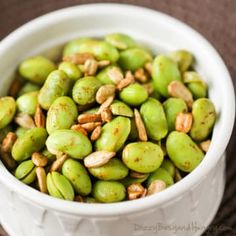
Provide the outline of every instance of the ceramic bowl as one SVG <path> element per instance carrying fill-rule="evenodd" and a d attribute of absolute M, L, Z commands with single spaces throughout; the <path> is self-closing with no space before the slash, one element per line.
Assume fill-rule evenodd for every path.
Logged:
<path fill-rule="evenodd" d="M 233 87 L 227 68 L 219 55 L 209 42 L 193 29 L 177 20 L 162 13 L 135 6 L 114 4 L 92 4 L 68 8 L 53 12 L 33 20 L 14 31 L 0 43 L 0 56 L 1 60 L 0 67 L 0 94 L 4 96 L 11 82 L 13 72 L 24 58 L 34 55 L 45 53 L 53 58 L 57 53 L 57 48 L 70 40 L 83 36 L 100 37 L 112 32 L 121 32 L 129 34 L 141 43 L 148 46 L 156 53 L 167 52 L 171 50 L 183 48 L 192 52 L 196 59 L 196 70 L 200 72 L 209 86 L 209 97 L 214 103 L 219 116 L 213 132 L 211 146 L 202 163 L 188 176 L 163 192 L 143 199 L 110 204 L 85 204 L 60 200 L 41 193 L 18 181 L 0 162 L 0 219 L 3 226 L 11 236 L 73 236 L 77 235 L 86 236 L 122 236 L 179 235 L 183 236 L 190 235 L 199 235 L 204 231 L 215 215 L 221 200 L 224 188 L 224 171 L 225 163 L 224 152 L 229 141 L 233 126 L 235 113 L 235 100 Z"/>

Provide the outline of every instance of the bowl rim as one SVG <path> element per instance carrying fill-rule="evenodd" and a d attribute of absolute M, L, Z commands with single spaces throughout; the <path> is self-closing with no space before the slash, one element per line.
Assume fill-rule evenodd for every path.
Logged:
<path fill-rule="evenodd" d="M 182 180 L 164 191 L 158 194 L 132 201 L 126 201 L 117 203 L 103 204 L 87 204 L 75 202 L 71 202 L 58 199 L 42 193 L 22 183 L 13 176 L 5 167 L 2 163 L 0 164 L 1 182 L 8 186 L 20 196 L 34 203 L 56 211 L 70 214 L 88 216 L 116 216 L 150 209 L 154 206 L 162 207 L 170 201 L 174 201 L 178 200 L 182 193 L 192 187 L 198 184 L 202 178 L 206 177 L 209 172 L 217 163 L 221 157 L 229 141 L 233 128 L 235 116 L 235 98 L 233 85 L 228 71 L 222 59 L 214 48 L 203 36 L 186 24 L 170 16 L 160 12 L 143 7 L 126 4 L 108 3 L 99 3 L 95 4 L 88 4 L 69 7 L 54 11 L 34 19 L 25 24 L 14 31 L 6 37 L 0 43 L 0 55 L 18 40 L 24 36 L 25 32 L 30 31 L 34 28 L 42 27 L 60 17 L 64 19 L 67 16 L 73 14 L 75 15 L 86 10 L 89 14 L 93 14 L 99 10 L 116 12 L 123 11 L 129 11 L 130 15 L 139 13 L 152 20 L 156 20 L 158 17 L 163 19 L 168 24 L 173 24 L 185 30 L 191 37 L 195 37 L 207 50 L 218 64 L 224 76 L 224 87 L 228 95 L 227 100 L 230 106 L 224 106 L 228 115 L 224 117 L 226 126 L 221 135 L 221 142 L 218 140 L 216 145 L 212 145 L 204 160 L 192 173 Z M 214 158 L 207 158 L 211 155 L 215 155 Z"/>

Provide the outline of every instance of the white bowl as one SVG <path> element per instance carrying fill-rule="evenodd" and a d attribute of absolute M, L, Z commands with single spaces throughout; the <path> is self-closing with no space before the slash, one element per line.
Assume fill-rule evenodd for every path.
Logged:
<path fill-rule="evenodd" d="M 0 44 L 0 51 L 1 95 L 5 95 L 11 81 L 10 77 L 17 66 L 24 58 L 44 52 L 56 46 L 61 45 L 69 40 L 82 36 L 94 36 L 99 37 L 111 32 L 123 32 L 129 34 L 139 41 L 150 46 L 156 53 L 182 48 L 190 50 L 196 58 L 196 68 L 203 76 L 209 86 L 209 95 L 216 107 L 219 117 L 214 129 L 211 147 L 201 164 L 189 175 L 180 182 L 160 193 L 140 200 L 109 204 L 84 204 L 60 200 L 41 193 L 22 183 L 9 173 L 0 162 L 0 216 L 1 222 L 11 236 L 60 236 L 64 235 L 115 236 L 121 235 L 125 236 L 138 235 L 197 235 L 201 234 L 215 215 L 222 197 L 224 186 L 224 153 L 232 131 L 235 113 L 235 100 L 233 86 L 228 72 L 222 60 L 216 51 L 202 36 L 192 29 L 179 21 L 159 12 L 133 6 L 113 4 L 93 4 L 68 8 L 51 13 L 36 19 L 19 28 L 3 40 Z"/>

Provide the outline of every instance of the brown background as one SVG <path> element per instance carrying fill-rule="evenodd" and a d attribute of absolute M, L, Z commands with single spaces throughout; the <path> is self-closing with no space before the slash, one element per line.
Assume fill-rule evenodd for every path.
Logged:
<path fill-rule="evenodd" d="M 100 2 L 113 2 L 126 3 L 143 6 L 161 11 L 177 18 L 185 22 L 201 33 L 212 43 L 222 56 L 230 71 L 235 86 L 236 84 L 236 0 L 145 0 L 132 0 L 108 1 L 64 0 L 0 0 L 0 40 L 16 28 L 28 21 L 34 18 L 50 11 L 73 5 Z M 227 170 L 226 174 L 227 180 L 226 188 L 223 201 L 219 210 L 214 220 L 205 235 L 236 235 L 236 155 L 233 153 L 236 146 L 236 128 L 234 132 L 227 150 Z M 6 234 L 0 230 L 0 236 Z"/>

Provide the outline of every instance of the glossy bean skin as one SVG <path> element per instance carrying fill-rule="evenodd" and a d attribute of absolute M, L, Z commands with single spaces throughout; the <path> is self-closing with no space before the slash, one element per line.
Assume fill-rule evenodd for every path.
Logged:
<path fill-rule="evenodd" d="M 165 182 L 167 186 L 170 186 L 174 184 L 173 178 L 170 174 L 166 169 L 159 167 L 161 168 L 159 168 L 153 172 L 152 172 L 148 178 L 147 182 L 147 186 L 149 186 L 153 181 L 157 180 L 161 180 Z"/>
<path fill-rule="evenodd" d="M 64 176 L 57 172 L 52 172 L 47 174 L 47 180 L 46 178 L 48 191 L 51 196 L 62 199 L 73 201 L 74 197 L 74 191 L 72 186 L 68 179 Z"/>
<path fill-rule="evenodd" d="M 24 94 L 31 92 L 38 91 L 40 90 L 40 86 L 31 82 L 26 82 L 23 86 L 19 91 L 17 95 L 19 97 L 23 95 Z"/>
<path fill-rule="evenodd" d="M 116 48 L 109 43 L 108 43 L 104 41 L 97 40 L 86 38 L 82 38 L 80 39 L 71 41 L 65 46 L 63 54 L 66 55 L 71 55 L 77 53 L 90 53 L 94 55 L 98 60 L 108 60 L 112 62 L 116 62 L 119 58 L 119 54 Z"/>
<path fill-rule="evenodd" d="M 148 98 L 148 94 L 146 90 L 139 84 L 135 83 L 136 84 L 132 84 L 126 87 L 120 92 L 119 96 L 122 101 L 131 106 L 138 106 L 142 104 Z"/>
<path fill-rule="evenodd" d="M 185 172 L 190 172 L 194 170 L 200 163 L 202 160 L 204 156 L 204 154 L 193 140 L 186 134 L 181 132 L 173 131 L 172 131 L 167 138 L 166 145 L 167 152 L 171 160 L 172 160 L 176 167 Z"/>
<path fill-rule="evenodd" d="M 189 51 L 185 50 L 175 50 L 177 51 L 173 51 L 170 55 L 170 56 L 174 61 L 178 63 L 179 68 L 182 73 L 189 69 L 189 68 L 193 63 L 193 57 L 191 53 Z"/>
<path fill-rule="evenodd" d="M 105 38 L 106 41 L 115 47 L 120 50 L 125 50 L 127 49 L 136 47 L 137 44 L 136 44 L 135 40 L 128 35 L 120 33 L 113 33 L 106 35 Z"/>
<path fill-rule="evenodd" d="M 124 144 L 127 139 L 130 132 L 130 122 L 129 118 L 119 116 L 115 118 L 110 122 L 105 124 L 102 128 L 102 133 L 98 140 L 95 143 L 95 148 L 98 152 L 99 151 L 103 150 L 116 152 L 122 148 Z"/>
<path fill-rule="evenodd" d="M 64 96 L 56 99 L 52 104 L 48 111 L 47 115 L 46 124 L 46 128 L 49 134 L 56 130 L 63 129 L 69 129 L 75 122 L 78 116 L 78 113 L 77 108 L 73 100 L 69 97 Z"/>
<path fill-rule="evenodd" d="M 207 97 L 207 84 L 202 80 L 200 75 L 196 72 L 192 71 L 188 71 L 183 74 L 184 81 L 189 89 L 193 95 L 194 99 L 202 98 Z"/>
<path fill-rule="evenodd" d="M 90 76 L 91 77 L 85 77 L 77 81 L 74 86 L 72 91 L 72 95 L 73 99 L 77 104 L 82 105 L 89 104 L 95 102 L 96 97 L 96 93 L 100 86 L 102 85 L 100 81 L 94 77 Z"/>
<path fill-rule="evenodd" d="M 189 110 L 188 109 L 187 105 L 183 99 L 179 98 L 168 98 L 163 104 L 163 105 L 165 112 L 168 125 L 168 130 L 169 132 L 175 130 L 175 126 L 176 116 L 180 113 L 182 112 L 185 113 Z"/>
<path fill-rule="evenodd" d="M 214 105 L 209 99 L 205 98 L 200 98 L 193 103 L 192 113 L 193 115 L 193 123 L 192 127 L 190 131 L 190 136 L 196 141 L 202 141 L 206 139 L 212 131 L 214 125 L 216 120 L 216 113 Z"/>
<path fill-rule="evenodd" d="M 145 125 L 146 130 L 149 137 L 155 140 L 159 140 L 163 138 L 167 135 L 168 130 L 168 126 L 164 110 L 162 104 L 157 100 L 153 98 L 149 98 L 146 102 L 141 105 L 140 112 Z"/>
<path fill-rule="evenodd" d="M 8 124 L 10 124 L 13 119 L 14 116 L 16 111 L 16 103 L 14 99 L 14 98 L 7 96 L 5 97 L 1 97 L 0 100 L 0 129 L 1 129 L 5 128 Z"/>
<path fill-rule="evenodd" d="M 122 102 L 118 100 L 114 100 L 110 107 L 111 107 L 111 112 L 112 110 L 113 115 L 119 115 L 129 117 L 133 117 L 133 112 L 131 108 L 129 106 Z"/>
<path fill-rule="evenodd" d="M 69 179 L 75 190 L 75 192 L 83 196 L 89 195 L 92 189 L 92 184 L 89 176 L 87 171 L 84 166 L 77 161 L 72 159 L 67 159 L 64 163 L 62 167 L 62 174 Z"/>
<path fill-rule="evenodd" d="M 163 153 L 159 145 L 149 142 L 133 142 L 135 143 L 130 143 L 124 147 L 122 154 L 122 159 L 124 163 L 129 169 L 142 173 L 149 173 L 156 170 L 161 164 L 163 160 Z"/>
<path fill-rule="evenodd" d="M 45 81 L 47 77 L 52 71 L 56 69 L 56 67 L 54 63 L 50 60 L 44 57 L 40 56 L 35 56 L 37 57 L 34 57 L 27 59 L 20 64 L 19 68 L 19 72 L 21 76 L 30 81 L 37 84 L 42 85 Z"/>
<path fill-rule="evenodd" d="M 67 77 L 73 81 L 77 81 L 78 79 L 82 77 L 82 73 L 78 67 L 72 63 L 70 62 L 63 62 L 59 65 L 58 69 L 64 72 L 67 76 Z"/>
<path fill-rule="evenodd" d="M 177 64 L 172 60 L 166 56 L 162 55 L 159 55 L 154 59 L 152 67 L 152 76 L 155 86 L 157 90 L 162 96 L 167 97 L 168 97 L 168 89 L 167 89 L 170 82 L 175 81 L 173 80 L 181 81 L 181 75 Z"/>
<path fill-rule="evenodd" d="M 33 152 L 36 152 L 42 149 L 45 144 L 46 139 L 47 137 L 47 133 L 45 129 L 43 128 L 33 128 L 29 130 L 17 139 L 13 146 L 12 151 L 12 157 L 17 161 L 21 161 L 25 160 L 31 156 Z"/>
<path fill-rule="evenodd" d="M 144 67 L 145 63 L 152 61 L 152 57 L 150 53 L 147 51 L 143 49 L 139 48 L 130 48 L 132 49 L 128 49 L 121 52 L 120 55 L 118 63 L 121 67 L 121 68 L 125 70 L 129 70 L 133 72 L 139 68 Z"/>
<path fill-rule="evenodd" d="M 16 102 L 18 111 L 29 114 L 30 115 L 34 115 L 38 102 L 38 91 L 34 91 L 32 92 L 26 93 L 21 96 L 17 98 Z"/>
<path fill-rule="evenodd" d="M 26 160 L 28 161 L 24 161 L 16 168 L 15 173 L 15 177 L 24 183 L 29 185 L 35 181 L 36 177 L 35 167 L 32 161 L 33 160 Z"/>
<path fill-rule="evenodd" d="M 93 189 L 93 197 L 100 202 L 107 203 L 118 202 L 124 200 L 124 199 L 126 195 L 126 190 L 124 186 L 120 183 L 115 181 L 104 181 L 100 180 L 96 182 L 95 183 Z"/>
<path fill-rule="evenodd" d="M 175 167 L 173 163 L 173 162 L 168 159 L 164 159 L 164 160 L 161 166 L 159 167 L 163 169 L 164 169 L 170 174 L 172 178 L 174 178 L 175 172 Z"/>
<path fill-rule="evenodd" d="M 56 70 L 51 73 L 50 73 L 41 89 L 40 90 L 38 98 L 39 103 L 43 109 L 48 110 L 49 108 L 55 100 L 59 97 L 64 96 L 68 93 L 70 86 L 70 80 L 63 71 L 57 70 Z"/>
<path fill-rule="evenodd" d="M 109 162 L 104 165 L 100 167 L 89 168 L 89 172 L 95 177 L 101 180 L 119 180 L 125 178 L 128 174 L 128 168 L 117 158 L 112 158 Z"/>
<path fill-rule="evenodd" d="M 119 67 L 114 65 L 109 65 L 111 66 L 108 66 L 104 68 L 97 73 L 96 78 L 103 84 L 115 84 L 115 82 L 111 80 L 109 76 L 109 72 L 110 70 L 114 70 L 114 68 L 120 71 L 121 71 Z"/>
<path fill-rule="evenodd" d="M 86 156 L 92 152 L 92 146 L 90 140 L 82 133 L 78 131 L 63 129 L 61 130 L 57 130 L 50 134 L 47 140 L 46 139 L 46 144 L 47 148 L 51 153 L 56 155 L 62 153 L 68 154 L 71 157 L 77 159 L 82 159 Z"/>

